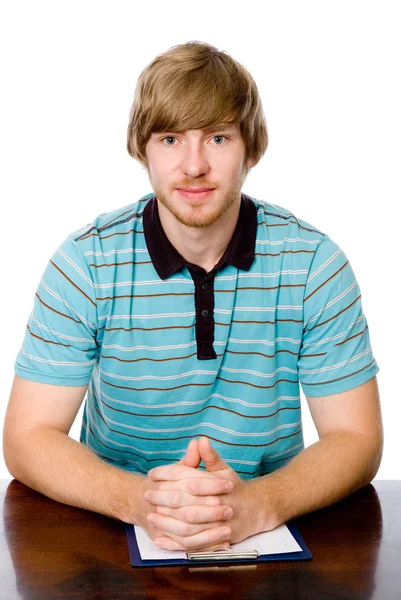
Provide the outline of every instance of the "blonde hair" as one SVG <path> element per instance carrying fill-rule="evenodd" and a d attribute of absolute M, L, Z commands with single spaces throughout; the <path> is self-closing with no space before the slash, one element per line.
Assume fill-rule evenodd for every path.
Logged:
<path fill-rule="evenodd" d="M 145 148 L 152 132 L 167 131 L 181 132 L 191 129 L 200 129 L 226 122 L 239 124 L 246 151 L 244 162 L 251 158 L 257 163 L 266 151 L 268 143 L 267 127 L 256 83 L 248 71 L 228 54 L 207 43 L 196 41 L 191 41 L 184 44 L 171 47 L 168 51 L 156 57 L 140 74 L 136 87 L 133 103 L 130 111 L 127 135 L 127 149 L 129 154 L 141 163 L 147 165 Z"/>

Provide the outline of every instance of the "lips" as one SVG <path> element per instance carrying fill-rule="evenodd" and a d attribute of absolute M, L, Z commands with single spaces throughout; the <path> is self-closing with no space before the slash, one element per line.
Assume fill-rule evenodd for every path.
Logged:
<path fill-rule="evenodd" d="M 177 188 L 178 190 L 187 192 L 192 193 L 198 193 L 208 191 L 214 189 L 212 188 Z"/>
<path fill-rule="evenodd" d="M 215 188 L 177 188 L 177 190 L 181 196 L 193 201 L 199 201 L 206 200 L 215 190 Z"/>

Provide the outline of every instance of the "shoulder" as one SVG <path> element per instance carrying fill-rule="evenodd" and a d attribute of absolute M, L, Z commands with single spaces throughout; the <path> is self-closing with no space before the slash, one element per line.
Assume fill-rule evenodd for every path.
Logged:
<path fill-rule="evenodd" d="M 282 206 L 253 198 L 248 195 L 249 199 L 254 203 L 257 211 L 257 235 L 256 244 L 260 244 L 260 250 L 268 249 L 268 252 L 281 253 L 287 262 L 293 265 L 302 265 L 303 268 L 315 270 L 328 261 L 335 259 L 335 265 L 342 261 L 347 260 L 345 254 L 335 241 L 325 232 L 314 224 L 307 221 L 291 210 Z"/>
<path fill-rule="evenodd" d="M 95 268 L 99 265 L 115 262 L 115 255 L 121 252 L 126 253 L 132 252 L 136 244 L 135 240 L 136 232 L 143 239 L 142 212 L 149 200 L 153 197 L 153 192 L 144 196 L 134 203 L 97 215 L 90 223 L 71 232 L 59 245 L 52 257 L 50 263 L 62 269 L 72 270 L 73 275 L 77 272 L 89 281 L 98 281 L 105 273 L 105 269 Z"/>
<path fill-rule="evenodd" d="M 257 242 L 282 245 L 285 252 L 299 253 L 308 252 L 311 261 L 316 254 L 321 255 L 340 250 L 338 245 L 331 238 L 328 234 L 314 224 L 307 221 L 291 210 L 282 206 L 253 198 L 248 195 L 248 198 L 255 204 L 257 212 Z"/>
<path fill-rule="evenodd" d="M 141 220 L 143 210 L 149 200 L 153 197 L 153 193 L 149 193 L 135 202 L 104 213 L 101 213 L 94 218 L 93 221 L 78 229 L 70 233 L 68 238 L 76 242 L 80 242 L 91 237 L 98 235 L 103 231 L 116 230 L 120 227 L 133 222 L 137 219 Z"/>
<path fill-rule="evenodd" d="M 291 231 L 291 234 L 297 233 L 300 235 L 306 235 L 306 237 L 315 237 L 320 243 L 327 234 L 313 224 L 303 219 L 292 211 L 279 205 L 266 202 L 266 201 L 254 198 L 248 195 L 248 197 L 256 206 L 258 217 L 258 224 L 264 223 L 267 225 L 278 225 L 286 227 L 286 234 Z M 316 234 L 312 236 L 307 236 L 307 233 Z"/>

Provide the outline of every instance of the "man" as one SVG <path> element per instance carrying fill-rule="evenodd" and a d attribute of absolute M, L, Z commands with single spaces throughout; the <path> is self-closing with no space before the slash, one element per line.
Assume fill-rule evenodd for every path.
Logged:
<path fill-rule="evenodd" d="M 98 216 L 92 223 L 70 234 L 52 257 L 39 284 L 25 339 L 15 364 L 15 376 L 4 428 L 4 455 L 11 474 L 29 486 L 57 500 L 143 526 L 158 546 L 168 549 L 202 549 L 229 545 L 256 533 L 272 529 L 298 515 L 327 506 L 370 482 L 379 468 L 383 441 L 376 364 L 371 347 L 358 284 L 343 251 L 325 234 L 283 208 L 240 193 L 249 169 L 255 166 L 267 148 L 267 131 L 257 87 L 249 73 L 228 55 L 207 44 L 194 42 L 178 46 L 159 56 L 140 74 L 128 126 L 128 152 L 145 166 L 154 192 L 123 208 Z M 320 441 L 304 450 L 299 389 L 302 384 Z M 87 391 L 80 444 L 67 435 Z"/>

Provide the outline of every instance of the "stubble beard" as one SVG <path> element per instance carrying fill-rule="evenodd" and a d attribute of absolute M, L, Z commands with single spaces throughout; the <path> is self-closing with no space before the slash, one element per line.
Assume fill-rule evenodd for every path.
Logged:
<path fill-rule="evenodd" d="M 239 202 L 242 187 L 247 174 L 245 166 L 242 172 L 234 187 L 229 190 L 223 197 L 213 210 L 210 210 L 210 203 L 215 202 L 213 195 L 219 194 L 219 188 L 212 194 L 212 198 L 201 202 L 199 206 L 195 204 L 185 204 L 186 200 L 183 198 L 182 204 L 172 201 L 171 195 L 166 195 L 156 182 L 151 182 L 155 195 L 162 205 L 182 224 L 188 227 L 201 228 L 205 228 L 215 223 L 234 203 Z M 178 195 L 178 191 L 174 192 Z"/>

